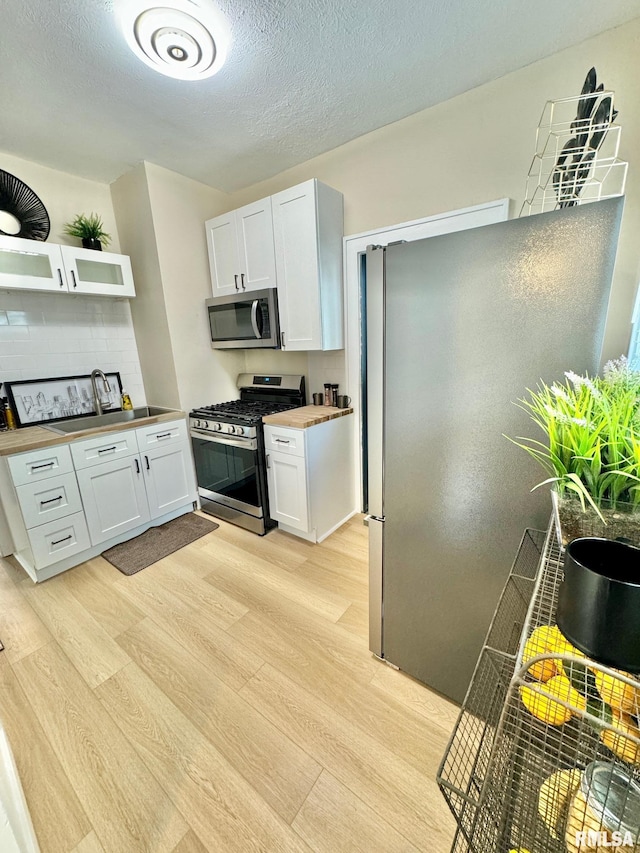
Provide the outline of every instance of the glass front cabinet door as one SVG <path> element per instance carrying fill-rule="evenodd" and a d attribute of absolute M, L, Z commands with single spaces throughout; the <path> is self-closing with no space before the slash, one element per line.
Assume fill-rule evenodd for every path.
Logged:
<path fill-rule="evenodd" d="M 60 246 L 56 244 L 50 244 L 34 240 L 0 236 L 0 288 L 23 289 L 67 293 L 68 289 Z"/>
<path fill-rule="evenodd" d="M 135 290 L 129 256 L 0 235 L 0 288 L 121 297 L 135 297 Z"/>
<path fill-rule="evenodd" d="M 70 293 L 130 297 L 136 296 L 130 260 L 128 256 L 89 249 L 77 248 L 64 245 L 60 247 L 67 276 L 67 284 Z"/>

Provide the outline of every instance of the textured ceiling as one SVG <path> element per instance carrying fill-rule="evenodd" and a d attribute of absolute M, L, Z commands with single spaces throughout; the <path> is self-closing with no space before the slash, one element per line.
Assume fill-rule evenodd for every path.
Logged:
<path fill-rule="evenodd" d="M 509 72 L 640 15 L 639 0 L 572 0 L 566 4 L 553 0 L 329 0 L 217 0 L 233 34 L 227 63 L 216 76 L 199 82 L 182 82 L 165 77 L 144 66 L 128 49 L 117 25 L 111 0 L 0 0 L 0 150 L 82 176 L 109 182 L 145 159 L 229 192 L 254 183 L 366 133 Z"/>

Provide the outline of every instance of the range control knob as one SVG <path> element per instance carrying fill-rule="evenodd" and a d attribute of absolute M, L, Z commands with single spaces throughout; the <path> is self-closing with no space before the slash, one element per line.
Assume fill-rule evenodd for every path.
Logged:
<path fill-rule="evenodd" d="M 216 422 L 212 424 L 212 429 L 215 431 L 221 431 L 222 429 L 222 425 L 218 422 Z"/>
<path fill-rule="evenodd" d="M 207 420 L 200 422 L 200 427 L 203 429 L 207 429 L 209 428 L 209 424 Z"/>
<path fill-rule="evenodd" d="M 240 426 L 237 426 L 235 429 L 235 434 L 240 435 L 244 435 L 245 431 L 244 427 Z"/>

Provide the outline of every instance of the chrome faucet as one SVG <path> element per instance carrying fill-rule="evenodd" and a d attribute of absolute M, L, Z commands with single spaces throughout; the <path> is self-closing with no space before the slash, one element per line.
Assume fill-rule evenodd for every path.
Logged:
<path fill-rule="evenodd" d="M 108 394 L 111 390 L 110 385 L 104 373 L 99 369 L 94 369 L 91 374 L 91 381 L 97 415 L 103 414 L 103 408 L 109 408 L 111 404 L 107 403 L 104 407 L 100 398 L 97 387 L 96 378 L 99 377 L 102 379 L 104 385 L 104 389 Z"/>

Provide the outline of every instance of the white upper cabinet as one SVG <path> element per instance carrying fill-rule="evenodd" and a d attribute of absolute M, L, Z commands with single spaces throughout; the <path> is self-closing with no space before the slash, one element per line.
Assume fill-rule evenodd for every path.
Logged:
<path fill-rule="evenodd" d="M 286 350 L 329 350 L 340 349 L 344 346 L 343 329 L 342 250 L 343 226 L 343 194 L 313 179 L 270 197 L 272 204 L 282 348 Z"/>
<path fill-rule="evenodd" d="M 135 296 L 135 291 L 129 256 L 18 238 L 0 236 L 0 288 L 32 290 L 67 293 L 129 297 Z"/>
<path fill-rule="evenodd" d="M 276 287 L 276 277 L 271 198 L 266 198 L 210 220 L 205 223 L 209 256 L 213 296 L 221 296 Z"/>
<path fill-rule="evenodd" d="M 217 296 L 228 295 L 239 291 L 239 282 L 240 268 L 235 215 L 235 210 L 205 222 L 213 295 Z"/>
<path fill-rule="evenodd" d="M 0 287 L 57 292 L 68 292 L 67 281 L 59 245 L 21 238 L 0 236 Z"/>
<path fill-rule="evenodd" d="M 135 292 L 130 260 L 128 256 L 89 249 L 77 248 L 65 245 L 60 247 L 67 276 L 69 293 L 133 297 Z"/>

